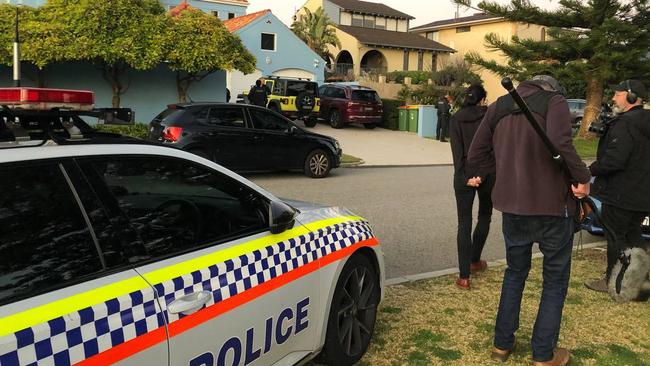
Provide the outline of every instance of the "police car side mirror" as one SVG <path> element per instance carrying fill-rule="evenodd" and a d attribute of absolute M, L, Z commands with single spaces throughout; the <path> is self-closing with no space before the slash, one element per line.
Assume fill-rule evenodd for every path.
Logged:
<path fill-rule="evenodd" d="M 281 201 L 271 201 L 269 208 L 269 214 L 270 232 L 273 234 L 278 234 L 292 228 L 294 225 L 297 212 L 294 208 L 285 203 Z"/>
<path fill-rule="evenodd" d="M 134 124 L 134 115 L 133 111 L 129 108 L 102 108 L 97 110 L 99 113 L 98 120 L 98 124 L 117 125 L 129 125 Z"/>

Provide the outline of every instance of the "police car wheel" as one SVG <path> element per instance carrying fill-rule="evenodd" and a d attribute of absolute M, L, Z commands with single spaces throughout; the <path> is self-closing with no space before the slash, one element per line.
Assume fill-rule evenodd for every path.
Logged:
<path fill-rule="evenodd" d="M 308 154 L 306 160 L 304 169 L 305 173 L 308 177 L 315 178 L 322 178 L 326 177 L 331 169 L 331 159 L 328 153 L 321 149 L 317 149 Z"/>
<path fill-rule="evenodd" d="M 351 365 L 359 361 L 366 351 L 368 347 L 373 333 L 380 296 L 380 291 L 378 275 L 367 257 L 360 255 L 356 255 L 350 258 L 341 273 L 333 297 L 328 321 L 326 338 L 323 351 L 319 356 L 319 361 L 329 365 Z"/>

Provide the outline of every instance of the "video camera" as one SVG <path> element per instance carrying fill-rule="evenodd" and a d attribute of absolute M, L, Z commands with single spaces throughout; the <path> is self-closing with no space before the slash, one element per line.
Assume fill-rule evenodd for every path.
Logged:
<path fill-rule="evenodd" d="M 606 134 L 612 123 L 616 118 L 611 108 L 608 104 L 603 104 L 601 111 L 595 121 L 591 123 L 588 129 L 589 132 L 596 134 L 600 137 L 604 136 Z"/>

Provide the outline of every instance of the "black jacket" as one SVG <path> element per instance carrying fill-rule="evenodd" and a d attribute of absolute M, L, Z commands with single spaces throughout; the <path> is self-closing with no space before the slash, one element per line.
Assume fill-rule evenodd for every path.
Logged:
<path fill-rule="evenodd" d="M 642 212 L 650 212 L 650 112 L 639 106 L 632 109 L 618 117 L 611 125 L 606 135 L 602 137 L 599 146 L 597 159 L 590 167 L 591 174 L 596 177 L 591 193 L 603 202 L 616 207 L 628 210 Z"/>
<path fill-rule="evenodd" d="M 436 107 L 437 109 L 437 115 L 439 120 L 442 118 L 448 119 L 450 115 L 451 110 L 451 106 L 446 98 L 441 98 L 437 103 Z"/>
<path fill-rule="evenodd" d="M 462 108 L 451 117 L 450 128 L 450 140 L 453 158 L 454 168 L 454 187 L 462 187 L 466 185 L 468 179 L 479 175 L 476 169 L 467 163 L 467 157 L 470 146 L 476 132 L 487 110 L 487 107 L 481 106 L 469 106 Z M 494 173 L 494 165 L 492 169 L 488 169 L 488 173 Z"/>

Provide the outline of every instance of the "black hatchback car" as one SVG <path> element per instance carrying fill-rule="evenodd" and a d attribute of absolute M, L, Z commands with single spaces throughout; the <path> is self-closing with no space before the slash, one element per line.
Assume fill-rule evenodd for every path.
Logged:
<path fill-rule="evenodd" d="M 213 161 L 232 170 L 240 172 L 289 170 L 302 170 L 308 177 L 319 178 L 327 176 L 331 169 L 339 166 L 342 150 L 337 140 L 331 137 L 305 131 L 280 114 L 265 108 L 251 105 L 220 103 L 191 103 L 170 105 L 150 122 L 149 139 L 171 144 L 181 149 L 198 155 Z"/>

